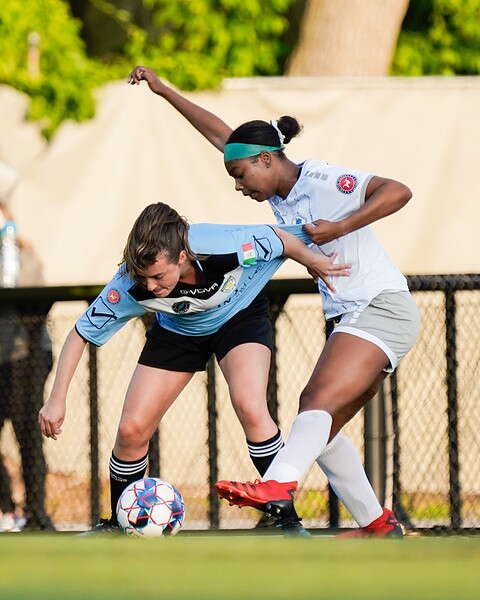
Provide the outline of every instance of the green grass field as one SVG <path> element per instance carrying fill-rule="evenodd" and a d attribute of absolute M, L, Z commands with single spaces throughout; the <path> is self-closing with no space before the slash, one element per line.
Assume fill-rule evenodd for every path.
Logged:
<path fill-rule="evenodd" d="M 222 600 L 253 599 L 269 600 L 326 599 L 405 600 L 473 600 L 480 597 L 480 538 L 409 538 L 402 540 L 341 540 L 319 536 L 308 539 L 286 539 L 279 537 L 181 535 L 174 538 L 151 540 L 116 537 L 79 538 L 65 535 L 34 535 L 19 534 L 0 536 L 0 599 L 5 600 L 98 600 L 123 599 Z"/>

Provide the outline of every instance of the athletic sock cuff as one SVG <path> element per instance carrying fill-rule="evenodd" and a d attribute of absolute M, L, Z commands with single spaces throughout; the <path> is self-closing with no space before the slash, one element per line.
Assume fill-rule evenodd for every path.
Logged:
<path fill-rule="evenodd" d="M 273 437 L 261 442 L 252 442 L 247 439 L 247 445 L 250 457 L 260 457 L 269 456 L 275 454 L 284 446 L 284 443 L 280 429 Z"/>
<path fill-rule="evenodd" d="M 112 453 L 109 464 L 110 473 L 111 472 L 124 477 L 128 477 L 140 472 L 144 472 L 148 464 L 148 453 L 143 457 L 139 459 L 132 461 L 126 461 L 119 459 Z"/>

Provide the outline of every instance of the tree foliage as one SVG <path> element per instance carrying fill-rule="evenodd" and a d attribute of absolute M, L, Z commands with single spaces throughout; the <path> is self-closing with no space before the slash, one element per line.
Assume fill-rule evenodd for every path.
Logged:
<path fill-rule="evenodd" d="M 112 19 L 124 30 L 125 43 L 107 58 L 111 64 L 121 64 L 146 63 L 178 87 L 189 90 L 214 87 L 225 77 L 280 74 L 282 62 L 289 49 L 282 37 L 288 28 L 287 12 L 294 0 L 178 0 L 139 0 L 135 1 L 89 0 L 90 6 Z"/>
<path fill-rule="evenodd" d="M 91 91 L 97 80 L 91 62 L 85 54 L 84 47 L 79 35 L 80 24 L 71 17 L 67 5 L 60 0 L 1 0 L 0 8 L 0 81 L 27 93 L 31 98 L 28 117 L 40 120 L 45 134 L 49 136 L 64 119 L 69 118 L 80 120 L 90 117 L 94 111 L 94 102 Z M 40 70 L 38 74 L 32 73 L 28 67 L 29 44 L 32 40 L 32 35 L 37 36 L 40 53 Z"/>
<path fill-rule="evenodd" d="M 215 87 L 225 77 L 281 74 L 286 59 L 296 42 L 293 32 L 303 9 L 306 0 L 0 0 L 0 82 L 11 85 L 27 93 L 31 98 L 29 117 L 40 121 L 45 134 L 49 137 L 60 123 L 67 118 L 81 120 L 92 116 L 94 109 L 93 88 L 106 81 L 126 77 L 133 64 L 148 64 L 179 88 L 189 90 Z M 475 74 L 480 72 L 480 0 L 411 0 L 403 25 L 392 69 L 393 74 L 412 75 L 435 74 Z M 33 31 L 39 35 L 40 69 L 37 75 L 28 68 L 29 42 Z"/>
<path fill-rule="evenodd" d="M 72 0 L 70 4 L 64 0 L 1 0 L 0 8 L 0 82 L 11 85 L 32 96 L 28 117 L 40 120 L 47 138 L 65 118 L 80 120 L 91 117 L 94 111 L 93 88 L 104 81 L 125 77 L 134 64 L 148 64 L 179 88 L 189 90 L 215 87 L 226 76 L 279 75 L 289 46 L 281 40 L 288 27 L 287 12 L 294 0 L 175 0 Z M 71 7 L 77 15 L 82 7 L 99 16 L 89 36 L 102 41 L 103 53 L 89 53 L 81 34 L 85 37 L 86 23 L 72 17 Z M 33 31 L 39 34 L 40 71 L 37 76 L 28 69 L 28 40 Z M 116 27 L 121 33 L 111 42 L 109 35 Z"/>
<path fill-rule="evenodd" d="M 392 73 L 396 75 L 431 75 L 476 74 L 480 73 L 480 0 L 411 0 L 407 14 L 404 21 L 392 67 Z"/>

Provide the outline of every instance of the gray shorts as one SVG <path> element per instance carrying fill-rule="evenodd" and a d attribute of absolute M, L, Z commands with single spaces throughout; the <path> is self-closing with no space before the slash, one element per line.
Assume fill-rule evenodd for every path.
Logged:
<path fill-rule="evenodd" d="M 389 359 L 390 365 L 383 370 L 387 372 L 393 372 L 400 361 L 414 345 L 419 332 L 420 322 L 418 309 L 410 293 L 406 291 L 398 291 L 396 292 L 383 292 L 374 298 L 365 308 L 343 314 L 336 318 L 333 333 L 343 332 L 360 337 L 373 343 L 383 350 Z"/>

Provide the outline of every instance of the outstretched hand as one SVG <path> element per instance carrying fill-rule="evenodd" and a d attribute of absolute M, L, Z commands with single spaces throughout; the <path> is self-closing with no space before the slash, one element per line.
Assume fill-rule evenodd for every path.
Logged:
<path fill-rule="evenodd" d="M 147 67 L 141 66 L 136 66 L 131 72 L 128 77 L 127 82 L 131 85 L 139 85 L 141 81 L 146 81 L 151 90 L 155 93 L 160 94 L 166 86 L 161 81 L 153 70 Z"/>
<path fill-rule="evenodd" d="M 319 278 L 323 280 L 327 287 L 331 292 L 336 293 L 336 289 L 329 280 L 329 276 L 335 276 L 348 277 L 350 273 L 351 264 L 335 264 L 336 254 L 329 256 L 325 256 L 317 253 L 316 257 L 307 268 L 310 275 L 315 279 Z"/>

